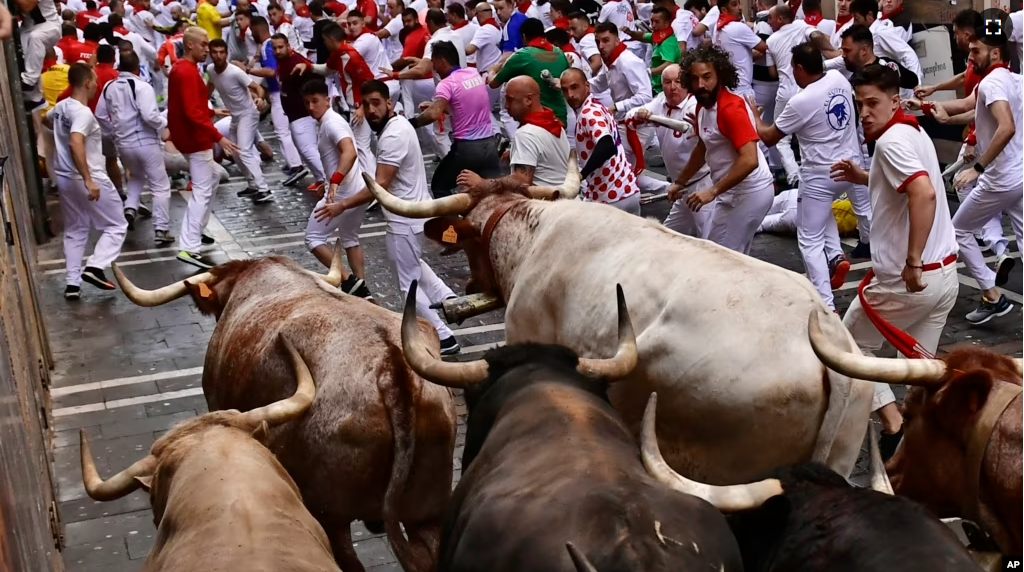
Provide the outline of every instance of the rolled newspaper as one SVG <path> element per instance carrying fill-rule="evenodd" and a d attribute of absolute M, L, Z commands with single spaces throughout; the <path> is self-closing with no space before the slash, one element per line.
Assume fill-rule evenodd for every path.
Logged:
<path fill-rule="evenodd" d="M 956 162 L 952 164 L 942 173 L 942 177 L 946 178 L 950 177 L 954 175 L 965 166 L 965 162 L 962 158 Z"/>
<path fill-rule="evenodd" d="M 657 115 L 652 115 L 648 117 L 648 122 L 660 125 L 684 133 L 688 132 L 693 128 L 688 122 Z"/>

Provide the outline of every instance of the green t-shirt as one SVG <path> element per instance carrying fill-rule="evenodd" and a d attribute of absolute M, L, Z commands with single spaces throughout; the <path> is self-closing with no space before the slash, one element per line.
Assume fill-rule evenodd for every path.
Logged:
<path fill-rule="evenodd" d="M 654 45 L 651 66 L 652 69 L 656 68 L 667 62 L 674 63 L 680 63 L 682 55 L 679 44 L 674 34 L 670 34 L 660 45 Z M 652 75 L 652 82 L 653 92 L 655 95 L 662 92 L 661 77 L 661 73 Z M 653 34 L 646 34 L 645 41 L 652 43 Z"/>
<path fill-rule="evenodd" d="M 553 78 L 558 78 L 570 65 L 563 52 L 557 48 L 552 51 L 547 51 L 540 48 L 526 47 L 514 53 L 506 62 L 494 80 L 500 83 L 505 83 L 516 77 L 525 75 L 533 78 L 540 85 L 541 102 L 543 106 L 551 109 L 563 124 L 567 124 L 567 108 L 563 95 L 559 90 L 551 88 L 541 77 L 542 70 L 548 70 Z"/>

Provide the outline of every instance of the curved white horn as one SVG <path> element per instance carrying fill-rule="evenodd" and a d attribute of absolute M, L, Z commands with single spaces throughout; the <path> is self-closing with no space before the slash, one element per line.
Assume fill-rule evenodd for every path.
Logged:
<path fill-rule="evenodd" d="M 593 377 L 601 377 L 613 380 L 627 376 L 636 367 L 638 360 L 637 345 L 634 331 L 632 326 L 621 285 L 616 285 L 618 321 L 618 347 L 615 355 L 611 358 L 606 359 L 580 358 L 577 369 L 581 374 Z"/>
<path fill-rule="evenodd" d="M 327 274 L 322 274 L 307 270 L 305 271 L 312 276 L 319 278 L 323 280 L 335 288 L 339 287 L 342 281 L 343 265 L 342 256 L 343 250 L 340 237 L 336 242 L 333 253 L 331 265 Z"/>
<path fill-rule="evenodd" d="M 135 304 L 144 307 L 153 307 L 165 304 L 183 296 L 189 292 L 185 282 L 195 285 L 202 283 L 209 284 L 215 283 L 217 279 L 212 273 L 208 271 L 154 290 L 145 290 L 134 285 L 124 274 L 115 262 L 112 267 L 115 278 L 126 296 Z"/>
<path fill-rule="evenodd" d="M 467 362 L 446 362 L 431 355 L 419 330 L 416 307 L 416 296 L 418 284 L 414 279 L 410 286 L 404 308 L 401 331 L 403 352 L 406 362 L 418 375 L 435 384 L 453 388 L 466 388 L 487 379 L 489 366 L 485 360 L 478 360 Z"/>
<path fill-rule="evenodd" d="M 937 359 L 891 359 L 860 355 L 837 347 L 829 336 L 822 331 L 821 321 L 823 316 L 828 317 L 822 309 L 815 309 L 810 312 L 808 319 L 808 332 L 811 345 L 815 353 L 825 366 L 841 374 L 857 379 L 869 381 L 915 385 L 932 386 L 939 385 L 946 370 L 945 362 Z"/>
<path fill-rule="evenodd" d="M 156 459 L 150 454 L 105 481 L 99 477 L 92 454 L 90 445 L 84 429 L 80 429 L 80 456 L 83 481 L 87 494 L 93 499 L 99 501 L 109 501 L 118 499 L 138 489 L 141 485 L 135 478 L 151 474 L 156 466 Z"/>
<path fill-rule="evenodd" d="M 682 493 L 698 497 L 712 504 L 722 512 L 732 512 L 755 509 L 772 497 L 783 494 L 782 484 L 776 479 L 769 479 L 742 485 L 720 486 L 705 484 L 690 480 L 675 472 L 665 461 L 658 446 L 655 428 L 656 421 L 655 414 L 657 399 L 656 393 L 652 393 L 643 416 L 641 446 L 642 460 L 649 474 L 662 484 Z"/>
<path fill-rule="evenodd" d="M 683 133 L 687 133 L 692 130 L 692 126 L 688 122 L 657 115 L 652 115 L 648 118 L 648 122 L 657 124 Z"/>
<path fill-rule="evenodd" d="M 364 172 L 363 177 L 368 189 L 378 202 L 390 212 L 403 216 L 414 218 L 431 218 L 449 215 L 460 215 L 469 211 L 474 203 L 473 198 L 467 193 L 456 193 L 449 196 L 428 201 L 410 201 L 396 197 L 378 184 L 370 174 Z"/>
<path fill-rule="evenodd" d="M 1024 375 L 1024 359 L 1020 358 L 1014 358 L 1014 361 L 1016 365 L 1017 369 L 1018 375 Z"/>
<path fill-rule="evenodd" d="M 315 397 L 316 389 L 311 372 L 299 353 L 287 337 L 282 332 L 279 337 L 287 353 L 296 375 L 297 385 L 295 393 L 290 397 L 244 413 L 245 418 L 255 426 L 265 421 L 271 426 L 279 425 L 303 415 L 310 407 Z"/>
<path fill-rule="evenodd" d="M 884 464 L 882 460 L 878 441 L 880 437 L 878 429 L 874 422 L 869 421 L 870 429 L 870 442 L 869 447 L 870 485 L 871 489 L 888 495 L 894 495 L 893 488 L 886 472 Z"/>
<path fill-rule="evenodd" d="M 578 550 L 572 542 L 567 542 L 566 547 L 577 572 L 597 572 L 596 568 L 592 565 L 583 553 Z"/>
<path fill-rule="evenodd" d="M 575 150 L 571 150 L 568 161 L 566 175 L 563 185 L 559 187 L 529 186 L 527 190 L 531 197 L 535 199 L 547 200 L 564 199 L 575 199 L 579 194 L 582 181 Z"/>

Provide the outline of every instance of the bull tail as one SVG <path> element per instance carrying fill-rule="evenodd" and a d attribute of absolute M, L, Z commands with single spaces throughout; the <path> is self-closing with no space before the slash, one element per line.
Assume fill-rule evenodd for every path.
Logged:
<path fill-rule="evenodd" d="M 811 460 L 828 466 L 845 477 L 852 471 L 856 456 L 849 460 L 836 458 L 834 449 L 846 424 L 850 406 L 855 398 L 853 384 L 857 382 L 849 377 L 822 366 L 824 370 L 824 381 L 828 403 L 818 434 Z M 859 352 L 851 336 L 841 322 L 829 312 L 830 318 L 821 322 L 829 324 L 829 336 L 842 336 L 852 351 Z"/>
<path fill-rule="evenodd" d="M 412 468 L 415 456 L 416 400 L 417 388 L 408 368 L 404 366 L 404 358 L 401 347 L 388 342 L 388 363 L 403 365 L 394 369 L 394 375 L 386 381 L 387 385 L 383 389 L 384 403 L 391 425 L 393 436 L 393 456 L 390 476 L 384 498 L 383 515 L 384 529 L 398 561 L 404 570 L 418 572 L 417 561 L 422 562 L 422 555 L 418 559 L 416 551 L 401 529 L 400 514 L 400 505 Z"/>

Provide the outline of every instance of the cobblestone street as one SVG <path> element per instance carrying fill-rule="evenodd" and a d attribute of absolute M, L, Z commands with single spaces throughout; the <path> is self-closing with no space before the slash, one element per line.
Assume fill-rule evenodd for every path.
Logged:
<path fill-rule="evenodd" d="M 87 430 L 100 473 L 103 478 L 123 469 L 146 454 L 155 440 L 177 423 L 207 411 L 201 383 L 206 346 L 217 322 L 200 314 L 188 296 L 158 308 L 138 308 L 119 291 L 105 292 L 84 285 L 80 302 L 63 300 L 65 266 L 60 237 L 39 248 L 40 296 L 56 366 L 51 390 L 55 439 L 55 477 L 60 518 L 64 526 L 63 557 L 68 572 L 136 572 L 140 567 L 154 541 L 155 530 L 148 495 L 141 490 L 114 502 L 98 503 L 85 496 L 79 463 L 79 429 Z M 275 201 L 255 207 L 249 199 L 234 196 L 246 183 L 231 166 L 232 179 L 219 188 L 209 229 L 217 242 L 206 249 L 218 263 L 240 258 L 279 255 L 291 258 L 309 269 L 322 269 L 304 245 L 303 230 L 316 198 L 302 190 L 280 187 L 284 176 L 277 164 L 265 164 Z M 981 345 L 1019 358 L 1022 354 L 1021 273 L 1019 264 L 1003 292 L 1018 306 L 1011 314 L 980 327 L 968 325 L 963 316 L 976 307 L 981 294 L 960 263 L 961 290 L 940 343 L 940 354 L 965 345 Z M 130 233 L 118 263 L 132 281 L 144 288 L 163 286 L 193 274 L 193 268 L 174 259 L 177 246 L 155 248 L 151 221 L 142 219 Z M 388 264 L 383 239 L 385 223 L 380 209 L 367 213 L 360 235 L 367 259 L 367 284 L 381 305 L 398 311 L 402 301 L 395 277 Z M 468 320 L 453 330 L 469 359 L 504 340 L 503 315 L 499 311 Z M 400 570 L 382 535 L 372 535 L 358 522 L 352 531 L 357 553 L 370 571 Z M 795 271 L 804 272 L 795 238 L 761 235 L 756 239 L 753 256 Z M 442 279 L 461 295 L 470 272 L 464 254 L 439 257 L 440 247 L 428 243 L 423 256 Z M 836 294 L 836 306 L 843 313 L 856 294 L 856 288 L 871 263 L 857 260 L 846 282 Z M 171 202 L 172 231 L 177 235 L 189 193 L 175 191 Z M 458 480 L 465 426 L 465 406 L 459 397 L 459 430 L 455 466 Z M 644 216 L 663 218 L 669 207 L 663 200 L 644 207 Z M 54 194 L 48 206 L 59 234 L 59 211 Z M 1021 258 L 1011 232 L 1007 229 L 1013 257 Z M 427 157 L 428 179 L 436 164 Z M 895 352 L 887 346 L 881 355 L 892 356 Z M 856 242 L 845 240 L 847 251 Z"/>

